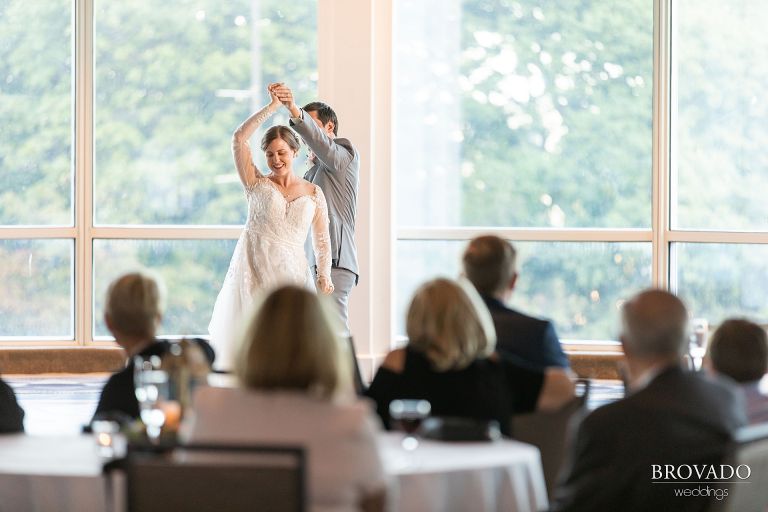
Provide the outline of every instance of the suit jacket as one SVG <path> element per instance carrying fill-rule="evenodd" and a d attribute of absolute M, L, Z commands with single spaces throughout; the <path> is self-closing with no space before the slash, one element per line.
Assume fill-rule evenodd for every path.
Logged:
<path fill-rule="evenodd" d="M 496 331 L 497 339 L 496 349 L 501 353 L 506 354 L 519 363 L 540 370 L 550 366 L 569 368 L 569 361 L 561 346 L 551 322 L 531 317 L 507 307 L 500 301 L 492 297 L 482 296 L 491 314 Z"/>
<path fill-rule="evenodd" d="M 320 187 L 325 195 L 328 208 L 330 237 L 332 256 L 332 266 L 349 270 L 357 276 L 359 271 L 356 248 L 354 237 L 355 230 L 356 203 L 359 184 L 360 157 L 358 153 L 349 140 L 342 138 L 330 138 L 314 121 L 308 114 L 301 110 L 301 118 L 291 118 L 290 124 L 300 135 L 315 155 L 316 162 L 305 174 L 304 178 Z M 309 237 L 304 248 L 310 265 L 315 267 L 315 260 Z"/>
<path fill-rule="evenodd" d="M 579 429 L 572 459 L 556 492 L 553 511 L 703 511 L 708 509 L 713 498 L 680 497 L 673 494 L 676 488 L 695 488 L 701 485 L 652 484 L 652 465 L 720 464 L 734 431 L 746 423 L 743 398 L 735 387 L 726 383 L 709 379 L 700 373 L 688 372 L 676 366 L 662 372 L 644 388 L 626 398 L 599 408 L 586 417 Z"/>
<path fill-rule="evenodd" d="M 0 433 L 13 433 L 22 432 L 24 429 L 23 425 L 24 411 L 18 403 L 13 389 L 4 381 L 0 378 Z"/>
<path fill-rule="evenodd" d="M 129 357 L 126 367 L 112 375 L 108 380 L 103 389 L 93 419 L 99 416 L 113 416 L 116 421 L 138 419 L 140 415 L 139 405 L 135 395 L 134 374 L 134 359 Z M 136 355 L 146 357 L 154 355 L 161 356 L 169 350 L 170 342 L 166 340 L 159 340 Z M 211 365 L 215 358 L 213 349 L 205 340 L 198 338 L 192 338 L 203 350 Z"/>

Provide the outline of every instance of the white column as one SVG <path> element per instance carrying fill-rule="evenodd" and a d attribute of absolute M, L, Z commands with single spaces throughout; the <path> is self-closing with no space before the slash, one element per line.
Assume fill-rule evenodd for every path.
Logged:
<path fill-rule="evenodd" d="M 392 225 L 391 218 L 390 119 L 389 104 L 391 73 L 391 2 L 387 0 L 318 0 L 318 51 L 319 99 L 331 105 L 337 113 L 339 120 L 339 135 L 350 139 L 361 154 L 360 185 L 357 207 L 356 236 L 360 270 L 360 283 L 352 292 L 350 302 L 350 326 L 364 373 L 370 375 L 373 358 L 387 351 L 392 338 L 391 319 L 391 277 Z"/>

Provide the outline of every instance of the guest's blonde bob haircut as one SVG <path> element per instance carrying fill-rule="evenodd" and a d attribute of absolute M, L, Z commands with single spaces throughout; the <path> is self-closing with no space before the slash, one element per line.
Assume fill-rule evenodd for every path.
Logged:
<path fill-rule="evenodd" d="M 148 338 L 154 338 L 163 313 L 164 289 L 161 280 L 148 273 L 140 272 L 123 274 L 108 285 L 104 309 L 104 313 L 112 330 L 123 335 Z"/>
<path fill-rule="evenodd" d="M 439 278 L 425 283 L 415 292 L 407 312 L 406 327 L 410 347 L 425 354 L 437 371 L 458 370 L 465 368 L 476 359 L 489 356 L 495 350 L 495 332 L 490 315 L 471 283 L 464 285 L 445 278 Z"/>
<path fill-rule="evenodd" d="M 294 286 L 284 286 L 270 293 L 257 308 L 251 320 L 248 324 L 239 348 L 239 355 L 235 363 L 235 372 L 241 383 L 246 387 L 263 390 L 301 390 L 328 400 L 341 393 L 351 391 L 351 355 L 345 357 L 346 349 L 336 334 L 333 312 L 321 297 L 305 289 Z"/>

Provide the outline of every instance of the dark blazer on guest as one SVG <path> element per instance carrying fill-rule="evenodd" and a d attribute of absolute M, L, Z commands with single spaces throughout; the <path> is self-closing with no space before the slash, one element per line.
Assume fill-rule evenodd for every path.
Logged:
<path fill-rule="evenodd" d="M 496 332 L 497 339 L 496 348 L 498 352 L 505 354 L 520 363 L 536 369 L 542 369 L 550 366 L 569 368 L 569 361 L 561 346 L 552 323 L 546 320 L 539 319 L 529 316 L 507 307 L 500 301 L 492 297 L 482 296 L 492 316 Z"/>
<path fill-rule="evenodd" d="M 681 497 L 674 494 L 675 484 L 652 484 L 653 465 L 720 464 L 733 431 L 746 423 L 743 398 L 735 387 L 723 382 L 712 380 L 700 373 L 688 372 L 677 366 L 662 371 L 646 387 L 623 399 L 599 408 L 586 417 L 579 429 L 574 448 L 573 458 L 567 466 L 555 495 L 552 511 L 702 511 L 707 510 L 714 498 Z M 706 487 L 698 484 L 686 488 Z"/>
<path fill-rule="evenodd" d="M 135 395 L 134 378 L 134 363 L 133 358 L 129 358 L 126 367 L 112 375 L 108 380 L 103 389 L 94 415 L 94 420 L 97 416 L 112 415 L 119 417 L 123 415 L 127 419 L 138 419 L 140 415 L 139 405 Z M 169 350 L 171 342 L 164 340 L 158 340 L 138 354 L 138 356 L 147 357 L 155 355 L 161 356 Z M 215 354 L 212 348 L 205 340 L 193 337 L 192 341 L 196 342 L 203 350 L 208 360 L 212 364 L 215 358 Z"/>
<path fill-rule="evenodd" d="M 13 389 L 4 381 L 0 378 L 0 433 L 13 433 L 22 432 L 24 429 L 23 425 L 24 411 L 18 403 Z"/>

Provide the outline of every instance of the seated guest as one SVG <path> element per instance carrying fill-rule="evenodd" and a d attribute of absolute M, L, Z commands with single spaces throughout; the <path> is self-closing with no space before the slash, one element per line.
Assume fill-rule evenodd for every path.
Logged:
<path fill-rule="evenodd" d="M 314 293 L 295 286 L 286 286 L 271 293 L 257 310 L 247 329 L 239 350 L 235 371 L 241 386 L 234 388 L 201 387 L 196 391 L 193 402 L 193 412 L 182 425 L 182 437 L 190 442 L 207 443 L 260 444 L 266 443 L 300 445 L 306 449 L 308 465 L 308 493 L 310 510 L 359 511 L 383 510 L 386 483 L 383 467 L 375 442 L 376 420 L 368 404 L 354 396 L 350 359 L 333 323 L 335 316 L 333 309 Z"/>
<path fill-rule="evenodd" d="M 482 297 L 491 313 L 496 333 L 496 349 L 499 353 L 507 354 L 516 360 L 533 368 L 540 369 L 552 366 L 568 368 L 570 363 L 561 346 L 551 322 L 529 316 L 506 306 L 505 302 L 509 301 L 517 281 L 516 262 L 516 252 L 512 244 L 496 236 L 489 235 L 475 238 L 469 244 L 463 255 L 463 273 L 475 287 Z"/>
<path fill-rule="evenodd" d="M 23 432 L 23 428 L 24 411 L 18 403 L 13 389 L 4 381 L 0 378 L 0 433 L 14 433 Z"/>
<path fill-rule="evenodd" d="M 468 293 L 477 294 L 468 284 L 466 291 L 456 283 L 447 279 L 437 279 L 426 283 L 417 290 L 408 309 L 406 327 L 409 342 L 406 347 L 392 351 L 386 357 L 366 394 L 377 402 L 377 410 L 385 425 L 389 428 L 389 403 L 396 399 L 425 399 L 431 403 L 432 415 L 476 418 L 482 420 L 497 420 L 503 434 L 510 435 L 509 426 L 511 415 L 539 409 L 556 409 L 574 397 L 573 383 L 563 369 L 551 368 L 544 371 L 534 370 L 516 364 L 503 356 L 493 355 L 494 345 L 492 325 L 485 329 L 480 315 Z"/>
<path fill-rule="evenodd" d="M 716 373 L 727 376 L 739 383 L 745 395 L 746 401 L 746 411 L 748 420 L 750 424 L 768 422 L 768 396 L 760 391 L 760 381 L 768 370 L 768 338 L 764 329 L 760 326 L 745 319 L 728 319 L 721 324 L 713 334 L 710 343 L 708 355 L 705 359 L 705 365 Z"/>
<path fill-rule="evenodd" d="M 680 363 L 687 347 L 686 326 L 688 315 L 682 302 L 672 294 L 659 290 L 646 290 L 623 304 L 621 341 L 627 362 L 629 394 L 626 398 L 599 408 L 587 416 L 581 424 L 575 441 L 573 459 L 555 494 L 553 511 L 616 510 L 627 512 L 657 510 L 706 511 L 714 497 L 678 496 L 675 491 L 701 487 L 698 483 L 691 485 L 654 485 L 653 480 L 668 482 L 663 471 L 654 472 L 654 464 L 658 468 L 673 467 L 673 474 L 683 465 L 719 465 L 734 431 L 745 423 L 742 400 L 735 387 L 709 379 L 700 372 L 688 372 Z M 680 471 L 684 479 L 687 475 L 684 469 Z"/>
<path fill-rule="evenodd" d="M 161 356 L 168 352 L 171 345 L 170 341 L 154 339 L 162 317 L 162 295 L 157 281 L 151 277 L 141 273 L 129 273 L 113 281 L 108 288 L 104 309 L 104 318 L 107 327 L 115 338 L 118 345 L 124 349 L 128 357 L 127 367 L 112 375 L 104 386 L 93 418 L 110 416 L 116 419 L 138 419 L 140 414 L 139 405 L 135 395 L 134 382 L 134 356 L 150 357 L 154 355 Z M 215 358 L 212 348 L 202 338 L 194 340 L 203 351 L 210 362 Z"/>

